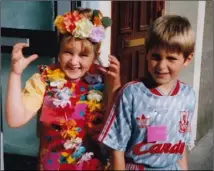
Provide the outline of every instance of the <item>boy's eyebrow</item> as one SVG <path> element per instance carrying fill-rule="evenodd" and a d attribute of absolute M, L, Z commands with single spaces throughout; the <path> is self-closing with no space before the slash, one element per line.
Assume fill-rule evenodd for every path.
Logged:
<path fill-rule="evenodd" d="M 156 57 L 160 57 L 160 54 L 156 53 L 152 53 L 152 56 Z"/>
<path fill-rule="evenodd" d="M 177 57 L 176 56 L 168 55 L 167 58 L 176 58 L 177 60 Z"/>

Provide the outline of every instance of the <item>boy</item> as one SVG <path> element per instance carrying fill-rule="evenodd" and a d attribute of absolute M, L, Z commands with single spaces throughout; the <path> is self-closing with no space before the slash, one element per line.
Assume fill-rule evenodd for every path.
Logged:
<path fill-rule="evenodd" d="M 169 15 L 158 18 L 149 29 L 148 36 L 146 42 L 146 56 L 148 67 L 149 75 L 141 80 L 131 82 L 125 85 L 117 96 L 115 101 L 112 107 L 105 125 L 99 137 L 99 141 L 111 148 L 111 165 L 113 170 L 151 170 L 149 169 L 173 170 L 188 169 L 187 164 L 186 147 L 190 140 L 190 126 L 195 104 L 195 94 L 193 88 L 179 81 L 178 78 L 180 71 L 189 64 L 193 57 L 195 41 L 194 34 L 190 24 L 186 18 L 174 15 Z"/>

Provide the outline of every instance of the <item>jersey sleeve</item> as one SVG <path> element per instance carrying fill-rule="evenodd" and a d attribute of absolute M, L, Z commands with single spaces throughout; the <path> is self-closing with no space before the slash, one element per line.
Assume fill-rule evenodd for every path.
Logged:
<path fill-rule="evenodd" d="M 132 101 L 132 96 L 128 90 L 129 89 L 121 89 L 121 90 L 117 95 L 110 111 L 108 117 L 101 133 L 98 138 L 99 141 L 111 148 L 117 150 L 121 151 L 125 151 L 126 149 L 127 144 L 131 136 L 131 127 Z"/>
<path fill-rule="evenodd" d="M 37 112 L 41 107 L 43 102 L 44 95 L 46 87 L 46 83 L 41 80 L 41 75 L 38 73 L 37 73 L 32 76 L 27 81 L 24 88 L 23 89 L 21 93 L 22 103 L 23 103 L 25 108 L 33 112 Z"/>
<path fill-rule="evenodd" d="M 192 142 L 192 135 L 191 137 L 192 133 L 192 122 L 194 114 L 196 102 L 196 96 L 194 90 L 192 90 L 192 92 L 190 94 L 190 99 L 191 103 L 188 105 L 190 105 L 189 116 L 189 121 L 188 119 L 189 123 L 189 132 L 188 130 L 187 135 L 185 141 L 186 144 L 188 149 L 190 149 Z"/>

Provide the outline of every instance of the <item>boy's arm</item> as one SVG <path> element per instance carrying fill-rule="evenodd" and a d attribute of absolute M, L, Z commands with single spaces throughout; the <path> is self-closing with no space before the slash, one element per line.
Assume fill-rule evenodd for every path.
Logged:
<path fill-rule="evenodd" d="M 125 170 L 125 165 L 124 152 L 123 152 L 116 150 L 112 150 L 111 153 L 111 158 L 110 163 L 111 161 L 111 168 L 109 169 L 114 170 Z"/>
<path fill-rule="evenodd" d="M 187 157 L 187 150 L 185 147 L 185 150 L 184 150 L 182 158 L 179 160 L 178 159 L 178 164 L 181 169 L 184 170 L 188 170 Z"/>

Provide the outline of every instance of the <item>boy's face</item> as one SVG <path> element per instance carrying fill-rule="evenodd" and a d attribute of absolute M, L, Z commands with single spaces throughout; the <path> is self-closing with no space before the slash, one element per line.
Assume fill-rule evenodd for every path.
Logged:
<path fill-rule="evenodd" d="M 178 77 L 181 70 L 188 65 L 191 60 L 193 55 L 192 54 L 187 57 L 187 59 L 184 59 L 184 57 L 182 53 L 170 52 L 167 51 L 163 48 L 159 47 L 155 47 L 150 50 L 149 51 L 147 55 L 148 66 L 148 70 L 152 76 L 155 82 L 159 85 L 165 85 L 174 82 Z"/>
<path fill-rule="evenodd" d="M 93 50 L 91 49 L 86 52 L 83 52 L 82 49 L 82 45 L 81 40 L 74 40 L 73 42 L 67 43 L 62 44 L 59 55 L 59 62 L 61 66 L 62 69 L 67 77 L 73 80 L 77 80 L 84 76 L 91 66 L 94 60 L 95 56 Z"/>

